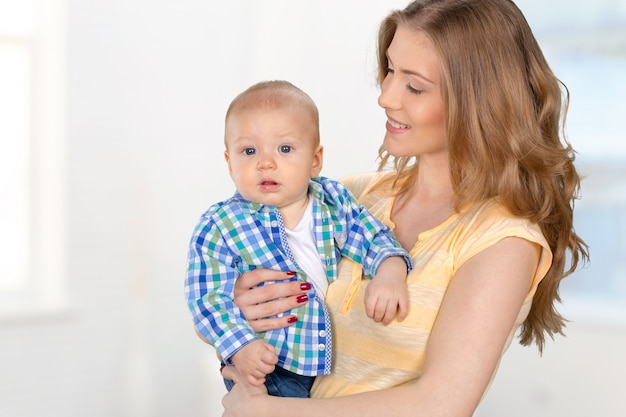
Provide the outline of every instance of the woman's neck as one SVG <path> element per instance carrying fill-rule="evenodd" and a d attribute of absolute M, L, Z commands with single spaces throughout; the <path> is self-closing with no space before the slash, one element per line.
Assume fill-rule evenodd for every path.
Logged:
<path fill-rule="evenodd" d="M 410 250 L 417 243 L 420 233 L 433 228 L 447 220 L 454 212 L 455 195 L 451 183 L 447 164 L 430 165 L 421 160 L 415 178 L 409 179 L 410 187 L 397 197 L 392 208 L 391 219 L 396 225 L 394 232 L 399 241 L 405 249 Z"/>
<path fill-rule="evenodd" d="M 412 189 L 410 192 L 418 194 L 420 198 L 426 201 L 447 199 L 454 200 L 454 193 L 450 176 L 449 163 L 447 153 L 435 156 L 428 157 L 423 155 L 420 159 L 418 168 L 416 171 Z"/>

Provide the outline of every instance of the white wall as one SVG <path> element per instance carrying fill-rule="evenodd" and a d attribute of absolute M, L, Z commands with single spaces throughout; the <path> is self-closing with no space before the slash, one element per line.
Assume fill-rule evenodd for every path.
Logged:
<path fill-rule="evenodd" d="M 541 358 L 536 349 L 512 345 L 503 358 L 498 375 L 475 417 L 493 417 L 497 416 L 516 417 L 582 417 L 586 416 L 619 417 L 626 415 L 626 383 L 624 379 L 626 372 L 626 362 L 623 358 L 626 351 L 626 330 L 623 324 L 619 326 L 594 322 L 581 319 L 568 324 L 566 331 L 567 338 L 558 337 L 555 342 L 548 343 Z"/>
<path fill-rule="evenodd" d="M 254 82 L 269 78 L 287 78 L 307 91 L 318 104 L 321 114 L 322 141 L 326 148 L 325 175 L 336 177 L 375 168 L 375 155 L 384 127 L 384 115 L 376 104 L 373 57 L 376 26 L 390 8 L 403 7 L 407 1 L 315 0 L 294 2 L 285 0 L 211 2 L 203 0 L 69 0 L 67 43 L 68 168 L 67 220 L 69 309 L 63 314 L 21 320 L 8 318 L 0 322 L 0 414 L 4 417 L 121 417 L 190 415 L 219 416 L 223 391 L 212 349 L 196 339 L 183 295 L 187 243 L 195 221 L 208 204 L 231 195 L 232 188 L 222 157 L 222 122 L 226 106 L 235 95 Z M 558 415 L 579 416 L 598 415 L 616 417 L 626 410 L 618 391 L 597 389 L 596 385 L 609 376 L 622 383 L 621 352 L 626 351 L 625 330 L 574 324 L 569 337 L 549 346 L 543 360 L 531 351 L 513 348 L 481 411 L 482 415 Z"/>

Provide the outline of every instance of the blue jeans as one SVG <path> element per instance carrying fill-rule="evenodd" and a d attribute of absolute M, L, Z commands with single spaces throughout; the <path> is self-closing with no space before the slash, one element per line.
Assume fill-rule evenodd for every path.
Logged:
<path fill-rule="evenodd" d="M 299 375 L 279 367 L 276 367 L 273 373 L 266 375 L 266 380 L 265 385 L 267 388 L 269 395 L 283 397 L 289 397 L 308 398 L 310 390 L 314 381 L 315 377 Z M 234 385 L 233 381 L 224 379 L 225 385 L 229 392 Z"/>

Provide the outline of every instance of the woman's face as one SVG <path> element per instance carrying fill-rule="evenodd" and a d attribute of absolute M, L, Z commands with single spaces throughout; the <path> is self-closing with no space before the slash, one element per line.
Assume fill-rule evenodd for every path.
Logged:
<path fill-rule="evenodd" d="M 393 156 L 398 157 L 420 156 L 430 154 L 447 155 L 446 146 L 447 140 L 444 117 L 444 105 L 441 94 L 440 71 L 440 62 L 434 47 L 428 37 L 422 33 L 399 26 L 387 51 L 388 65 L 387 75 L 382 84 L 380 96 L 378 102 L 387 115 L 386 132 L 384 140 L 385 149 Z"/>

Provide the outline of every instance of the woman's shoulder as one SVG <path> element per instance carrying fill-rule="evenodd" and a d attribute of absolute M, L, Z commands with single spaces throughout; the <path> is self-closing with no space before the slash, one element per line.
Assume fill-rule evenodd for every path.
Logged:
<path fill-rule="evenodd" d="M 532 222 L 525 218 L 514 214 L 503 204 L 496 199 L 493 198 L 478 204 L 464 212 L 463 216 L 468 218 L 475 222 L 483 224 L 490 224 L 510 221 L 511 222 L 522 224 L 532 224 Z"/>
<path fill-rule="evenodd" d="M 514 229 L 521 228 L 526 229 L 539 230 L 539 226 L 533 223 L 529 220 L 523 217 L 514 214 L 503 204 L 494 199 L 490 199 L 464 211 L 461 215 L 464 223 L 472 229 L 477 229 L 483 231 L 497 229 Z"/>
<path fill-rule="evenodd" d="M 459 241 L 464 243 L 460 246 L 469 252 L 464 255 L 469 256 L 507 237 L 518 237 L 540 245 L 549 251 L 549 246 L 538 224 L 534 223 L 528 219 L 514 214 L 503 204 L 494 199 L 492 199 L 465 211 L 459 218 L 463 225 L 458 237 Z"/>
<path fill-rule="evenodd" d="M 372 171 L 374 172 L 366 172 L 354 174 L 341 179 L 341 182 L 359 199 L 366 194 L 375 190 L 380 190 L 389 193 L 395 176 L 390 172 Z"/>
<path fill-rule="evenodd" d="M 519 238 L 536 245 L 542 249 L 539 260 L 526 301 L 530 300 L 538 285 L 549 269 L 552 263 L 552 251 L 539 225 L 526 218 L 514 214 L 503 204 L 494 199 L 478 205 L 473 209 L 462 214 L 463 226 L 456 240 L 455 261 L 455 268 L 459 268 L 462 264 L 483 250 L 496 244 L 506 238 Z M 518 325 L 526 318 L 525 314 L 520 313 L 521 315 L 518 319 Z"/>

